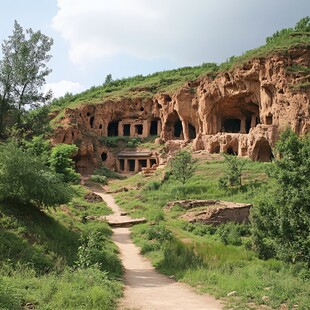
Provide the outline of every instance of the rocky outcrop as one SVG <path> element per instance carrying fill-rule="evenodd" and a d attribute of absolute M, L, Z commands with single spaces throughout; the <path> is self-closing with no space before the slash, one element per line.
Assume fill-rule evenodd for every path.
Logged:
<path fill-rule="evenodd" d="M 117 136 L 122 137 L 146 137 L 150 135 L 158 135 L 164 143 L 173 140 L 191 141 L 193 150 L 206 150 L 213 154 L 223 152 L 248 157 L 254 160 L 269 161 L 272 156 L 272 149 L 281 130 L 289 126 L 297 133 L 302 135 L 310 131 L 309 105 L 310 93 L 309 82 L 310 76 L 302 76 L 288 69 L 298 66 L 309 68 L 310 62 L 310 49 L 296 48 L 285 54 L 274 55 L 267 58 L 256 58 L 229 72 L 220 73 L 216 77 L 206 76 L 195 81 L 190 81 L 171 94 L 155 94 L 152 99 L 137 98 L 133 99 L 126 98 L 115 101 L 105 101 L 101 103 L 89 105 L 85 104 L 75 109 L 66 109 L 65 116 L 59 124 L 52 139 L 53 143 L 76 143 L 79 147 L 79 152 L 76 158 L 77 166 L 82 173 L 101 165 L 102 161 L 111 168 L 116 167 L 117 156 L 114 149 L 102 142 L 105 137 Z"/>
<path fill-rule="evenodd" d="M 170 202 L 165 206 L 165 210 L 170 210 L 176 205 L 188 211 L 180 217 L 191 223 L 201 222 L 202 223 L 215 226 L 220 224 L 229 222 L 242 223 L 246 223 L 249 221 L 249 217 L 250 209 L 253 206 L 250 204 L 236 203 L 223 201 L 219 200 L 182 200 L 178 201 Z"/>

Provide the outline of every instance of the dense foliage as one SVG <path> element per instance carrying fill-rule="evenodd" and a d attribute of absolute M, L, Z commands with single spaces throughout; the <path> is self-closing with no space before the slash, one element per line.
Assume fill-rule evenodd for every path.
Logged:
<path fill-rule="evenodd" d="M 70 187 L 65 183 L 64 183 L 60 174 L 54 172 L 41 161 L 40 157 L 36 157 L 18 147 L 15 144 L 12 143 L 0 146 L 0 200 L 9 200 L 14 202 L 23 204 L 32 203 L 40 207 L 47 206 L 52 206 L 62 204 L 70 201 L 72 194 Z"/>
<path fill-rule="evenodd" d="M 274 256 L 292 262 L 302 261 L 308 263 L 310 268 L 310 167 L 310 135 L 300 138 L 288 128 L 281 136 L 277 144 L 278 158 L 275 163 L 271 168 L 270 174 L 276 181 L 276 185 L 267 192 L 260 200 L 258 204 L 253 210 L 252 218 L 253 226 L 253 233 L 256 249 L 259 253 L 261 257 L 268 258 Z"/>
<path fill-rule="evenodd" d="M 48 54 L 54 41 L 39 31 L 35 32 L 31 29 L 27 29 L 25 33 L 22 27 L 15 21 L 13 33 L 2 45 L 2 50 L 3 58 L 0 62 L 0 136 L 4 136 L 6 128 L 10 127 L 15 124 L 20 125 L 24 114 L 27 114 L 26 110 L 32 107 L 37 107 L 39 103 L 46 102 L 51 96 L 51 94 L 44 95 L 41 90 L 42 87 L 45 83 L 45 78 L 51 71 L 46 64 L 52 56 Z"/>
<path fill-rule="evenodd" d="M 57 173 L 61 174 L 62 175 L 65 182 L 79 183 L 79 174 L 75 172 L 74 168 L 74 163 L 72 159 L 73 156 L 77 153 L 78 147 L 75 145 L 61 144 L 59 144 L 52 148 L 51 153 L 49 159 L 49 164 L 52 169 Z"/>

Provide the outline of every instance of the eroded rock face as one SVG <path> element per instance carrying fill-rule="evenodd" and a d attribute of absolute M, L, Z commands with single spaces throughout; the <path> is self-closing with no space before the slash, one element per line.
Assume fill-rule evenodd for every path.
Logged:
<path fill-rule="evenodd" d="M 247 223 L 249 220 L 250 208 L 253 206 L 250 204 L 236 203 L 223 201 L 219 200 L 180 200 L 167 203 L 164 210 L 170 210 L 176 205 L 188 211 L 180 217 L 190 223 L 202 222 L 202 223 L 216 226 L 225 223 L 229 222 L 242 223 Z M 190 210 L 194 208 L 196 210 Z"/>
<path fill-rule="evenodd" d="M 173 140 L 191 141 L 193 150 L 206 150 L 212 153 L 218 153 L 223 152 L 248 157 L 254 160 L 269 161 L 272 156 L 272 148 L 278 138 L 279 132 L 289 126 L 298 134 L 302 135 L 310 131 L 309 107 L 310 89 L 297 87 L 305 78 L 292 73 L 287 68 L 298 65 L 309 67 L 310 63 L 310 49 L 295 49 L 284 55 L 275 55 L 271 57 L 255 59 L 232 71 L 220 74 L 214 79 L 208 76 L 195 81 L 189 82 L 171 95 L 165 94 L 155 94 L 152 99 L 123 99 L 119 101 L 108 101 L 93 105 L 83 105 L 76 109 L 66 109 L 64 118 L 56 129 L 52 143 L 76 143 L 79 147 L 79 153 L 76 158 L 78 169 L 84 174 L 101 165 L 102 161 L 110 168 L 116 167 L 116 155 L 113 149 L 100 142 L 99 138 L 111 136 L 146 137 L 150 135 L 157 135 L 165 142 Z"/>

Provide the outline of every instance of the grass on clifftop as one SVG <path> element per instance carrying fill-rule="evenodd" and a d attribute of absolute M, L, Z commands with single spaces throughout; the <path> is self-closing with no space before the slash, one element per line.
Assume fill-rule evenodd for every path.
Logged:
<path fill-rule="evenodd" d="M 146 76 L 140 75 L 132 77 L 108 81 L 99 86 L 95 86 L 77 95 L 68 94 L 52 102 L 51 110 L 60 112 L 58 119 L 63 115 L 63 108 L 74 108 L 84 104 L 94 104 L 109 100 L 117 101 L 123 98 L 151 98 L 157 93 L 165 93 L 170 94 L 180 87 L 186 82 L 195 80 L 200 77 L 208 75 L 214 79 L 218 73 L 231 70 L 246 63 L 254 58 L 265 57 L 275 54 L 284 53 L 288 53 L 290 49 L 301 47 L 302 48 L 310 48 L 310 41 L 309 18 L 304 18 L 296 24 L 295 28 L 288 28 L 277 32 L 266 39 L 266 44 L 262 46 L 246 52 L 242 55 L 237 57 L 233 56 L 223 63 L 219 65 L 215 63 L 205 63 L 200 66 L 179 68 L 179 69 L 157 72 Z"/>

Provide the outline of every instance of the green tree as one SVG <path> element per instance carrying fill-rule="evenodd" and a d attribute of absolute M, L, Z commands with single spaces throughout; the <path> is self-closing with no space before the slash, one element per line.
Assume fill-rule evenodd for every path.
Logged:
<path fill-rule="evenodd" d="M 108 74 L 105 79 L 104 85 L 110 85 L 113 80 L 112 78 L 112 74 Z"/>
<path fill-rule="evenodd" d="M 246 163 L 246 161 L 241 159 L 236 156 L 232 155 L 224 154 L 224 161 L 227 166 L 227 170 L 226 168 L 224 176 L 219 179 L 219 186 L 224 188 L 228 186 L 242 186 L 242 172 Z"/>
<path fill-rule="evenodd" d="M 50 157 L 49 162 L 50 167 L 57 173 L 62 175 L 65 182 L 79 183 L 79 174 L 75 172 L 74 167 L 74 163 L 72 157 L 77 153 L 78 149 L 77 145 L 71 144 L 73 145 L 65 144 L 59 144 L 52 148 Z"/>
<path fill-rule="evenodd" d="M 40 158 L 23 150 L 13 143 L 0 146 L 0 200 L 8 200 L 16 203 L 27 204 L 32 203 L 39 207 L 54 206 L 69 202 L 72 195 L 71 187 L 62 181 L 62 177 L 54 172 L 42 162 Z"/>
<path fill-rule="evenodd" d="M 3 41 L 2 48 L 3 59 L 0 62 L 0 134 L 2 134 L 6 126 L 7 119 L 15 115 L 18 125 L 21 120 L 21 116 L 27 107 L 34 107 L 41 103 L 51 98 L 51 93 L 44 95 L 41 90 L 42 87 L 45 83 L 45 78 L 51 71 L 46 64 L 52 56 L 48 54 L 53 43 L 52 39 L 46 36 L 39 31 L 35 32 L 30 28 L 24 32 L 23 28 L 15 20 L 13 34 L 8 39 Z"/>
<path fill-rule="evenodd" d="M 261 257 L 266 258 L 275 256 L 286 261 L 295 262 L 300 261 L 307 262 L 310 268 L 310 163 L 310 135 L 300 138 L 288 128 L 281 136 L 276 146 L 277 158 L 270 172 L 271 177 L 275 179 L 275 186 L 268 190 L 251 212 L 253 231 L 253 238 L 255 247 Z"/>
<path fill-rule="evenodd" d="M 175 157 L 171 160 L 171 172 L 174 177 L 180 182 L 184 185 L 193 175 L 196 169 L 196 165 L 195 164 L 196 160 L 193 159 L 191 154 L 189 151 L 181 150 L 176 153 Z"/>

